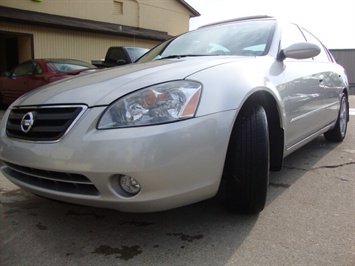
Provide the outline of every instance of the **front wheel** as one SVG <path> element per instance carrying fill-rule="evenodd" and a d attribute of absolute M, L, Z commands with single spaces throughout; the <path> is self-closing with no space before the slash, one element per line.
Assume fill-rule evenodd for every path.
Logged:
<path fill-rule="evenodd" d="M 257 213 L 263 210 L 266 200 L 269 177 L 269 137 L 267 116 L 263 107 L 259 105 L 252 106 L 243 108 L 238 116 L 237 120 L 232 133 L 227 154 L 225 166 L 224 179 L 226 182 L 225 193 L 226 204 L 230 210 L 241 213 Z"/>
<path fill-rule="evenodd" d="M 341 98 L 339 112 L 335 127 L 325 133 L 324 132 L 324 136 L 327 141 L 334 142 L 342 142 L 346 135 L 348 119 L 349 115 L 348 101 L 346 96 L 344 93 Z"/>

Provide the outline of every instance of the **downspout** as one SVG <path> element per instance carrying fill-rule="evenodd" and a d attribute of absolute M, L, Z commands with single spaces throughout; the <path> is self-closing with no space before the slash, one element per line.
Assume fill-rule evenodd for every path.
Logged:
<path fill-rule="evenodd" d="M 139 0 L 133 0 L 137 3 L 138 7 L 138 28 L 140 28 L 140 26 L 141 22 L 140 24 L 141 19 L 140 15 L 141 11 L 140 13 L 141 8 L 141 4 L 140 4 Z"/>

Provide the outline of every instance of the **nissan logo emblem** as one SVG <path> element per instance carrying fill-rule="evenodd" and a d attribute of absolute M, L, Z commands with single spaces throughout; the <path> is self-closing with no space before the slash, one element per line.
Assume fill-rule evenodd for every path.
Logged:
<path fill-rule="evenodd" d="M 28 133 L 31 129 L 34 123 L 34 114 L 31 112 L 27 112 L 23 117 L 21 121 L 21 129 L 24 133 Z"/>

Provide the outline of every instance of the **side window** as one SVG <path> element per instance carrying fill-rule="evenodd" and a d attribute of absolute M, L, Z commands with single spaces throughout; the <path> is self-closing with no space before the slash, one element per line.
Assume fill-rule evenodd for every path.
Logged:
<path fill-rule="evenodd" d="M 288 24 L 284 26 L 281 37 L 280 49 L 282 49 L 286 48 L 294 43 L 305 42 L 306 40 L 298 26 L 294 25 L 296 24 Z"/>
<path fill-rule="evenodd" d="M 12 75 L 15 76 L 20 76 L 33 75 L 34 71 L 34 66 L 32 62 L 29 62 L 22 64 L 15 68 Z"/>
<path fill-rule="evenodd" d="M 329 62 L 330 60 L 330 59 L 326 50 L 321 42 L 315 37 L 310 33 L 307 31 L 303 29 L 303 32 L 308 42 L 315 44 L 319 46 L 321 50 L 320 54 L 318 56 L 314 57 L 314 60 L 320 62 Z"/>
<path fill-rule="evenodd" d="M 113 49 L 109 52 L 111 53 L 108 55 L 107 61 L 111 62 L 116 63 L 116 61 L 121 59 L 126 60 L 127 58 L 127 56 L 124 50 L 122 49 Z"/>
<path fill-rule="evenodd" d="M 33 63 L 35 67 L 35 70 L 34 74 L 43 74 L 43 70 L 41 66 L 37 63 L 33 62 L 35 63 Z"/>

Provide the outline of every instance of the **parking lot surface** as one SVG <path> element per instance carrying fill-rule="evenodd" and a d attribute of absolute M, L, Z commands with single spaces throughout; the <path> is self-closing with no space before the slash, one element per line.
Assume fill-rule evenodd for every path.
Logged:
<path fill-rule="evenodd" d="M 0 174 L 0 265 L 197 265 L 355 265 L 355 112 L 352 108 L 347 137 L 342 143 L 336 144 L 327 142 L 321 136 L 285 159 L 284 166 L 280 172 L 271 172 L 267 205 L 263 212 L 254 216 L 246 216 L 229 213 L 216 198 L 192 205 L 164 212 L 140 214 L 131 214 L 110 210 L 72 205 L 49 200 L 31 194 L 12 184 Z M 351 96 L 350 107 L 355 109 L 355 96 Z"/>

